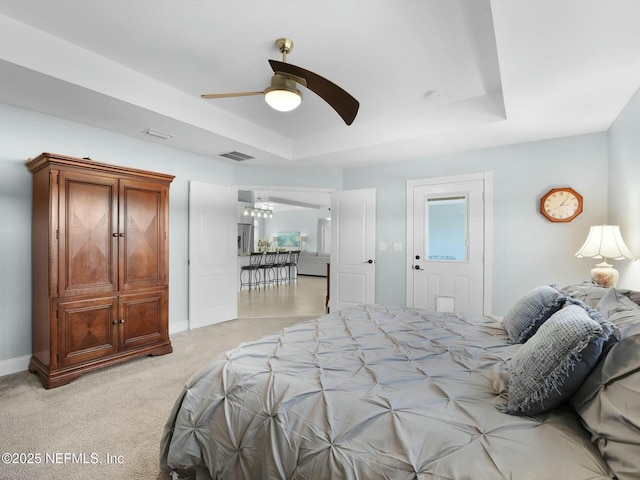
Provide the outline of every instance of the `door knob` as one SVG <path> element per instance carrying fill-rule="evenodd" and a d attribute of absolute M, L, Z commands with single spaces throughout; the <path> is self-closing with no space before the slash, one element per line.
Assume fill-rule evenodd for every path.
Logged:
<path fill-rule="evenodd" d="M 414 268 L 415 270 L 419 270 L 421 269 L 420 265 L 415 265 Z"/>
<path fill-rule="evenodd" d="M 370 259 L 365 263 L 372 264 L 374 263 L 372 259 Z"/>

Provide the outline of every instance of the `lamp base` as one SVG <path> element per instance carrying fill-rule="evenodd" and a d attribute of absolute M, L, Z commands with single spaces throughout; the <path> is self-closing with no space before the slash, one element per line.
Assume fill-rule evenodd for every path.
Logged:
<path fill-rule="evenodd" d="M 606 287 L 612 287 L 616 286 L 619 278 L 619 274 L 617 270 L 611 265 L 605 262 L 603 262 L 596 265 L 591 271 L 591 277 L 593 282 L 601 286 Z"/>

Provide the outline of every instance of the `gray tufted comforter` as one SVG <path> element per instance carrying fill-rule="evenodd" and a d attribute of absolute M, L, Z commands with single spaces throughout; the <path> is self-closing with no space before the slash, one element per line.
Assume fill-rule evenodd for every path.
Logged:
<path fill-rule="evenodd" d="M 215 479 L 489 479 L 571 480 L 612 478 L 609 470 L 576 416 L 568 407 L 533 417 L 507 415 L 494 407 L 505 401 L 508 382 L 508 361 L 520 345 L 512 345 L 500 323 L 486 317 L 464 317 L 399 307 L 368 305 L 348 309 L 287 328 L 281 333 L 242 345 L 220 357 L 188 381 L 165 426 L 161 449 L 161 462 L 170 469 L 189 465 L 205 467 Z"/>

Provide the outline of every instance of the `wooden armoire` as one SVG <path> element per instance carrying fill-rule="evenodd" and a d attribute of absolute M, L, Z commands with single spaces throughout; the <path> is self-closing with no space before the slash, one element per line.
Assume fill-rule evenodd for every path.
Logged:
<path fill-rule="evenodd" d="M 168 228 L 169 188 L 174 176 L 101 163 L 86 159 L 44 153 L 26 163 L 33 176 L 33 353 L 28 370 L 38 374 L 47 389 L 71 382 L 85 372 L 145 355 L 160 355 L 172 352 L 168 331 Z"/>

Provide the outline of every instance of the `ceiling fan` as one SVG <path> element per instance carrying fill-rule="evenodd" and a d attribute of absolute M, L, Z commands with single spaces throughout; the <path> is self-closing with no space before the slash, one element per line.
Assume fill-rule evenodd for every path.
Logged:
<path fill-rule="evenodd" d="M 292 40 L 287 38 L 280 38 L 274 43 L 283 55 L 283 61 L 268 60 L 274 72 L 270 86 L 262 91 L 244 92 L 217 94 L 201 94 L 202 99 L 210 99 L 258 95 L 264 95 L 266 102 L 273 108 L 280 111 L 291 111 L 300 105 L 302 98 L 301 92 L 296 88 L 298 83 L 314 92 L 326 102 L 340 115 L 347 125 L 351 125 L 357 114 L 359 107 L 359 102 L 347 92 L 337 85 L 323 77 L 310 71 L 286 62 L 286 55 L 292 51 L 294 44 Z"/>

